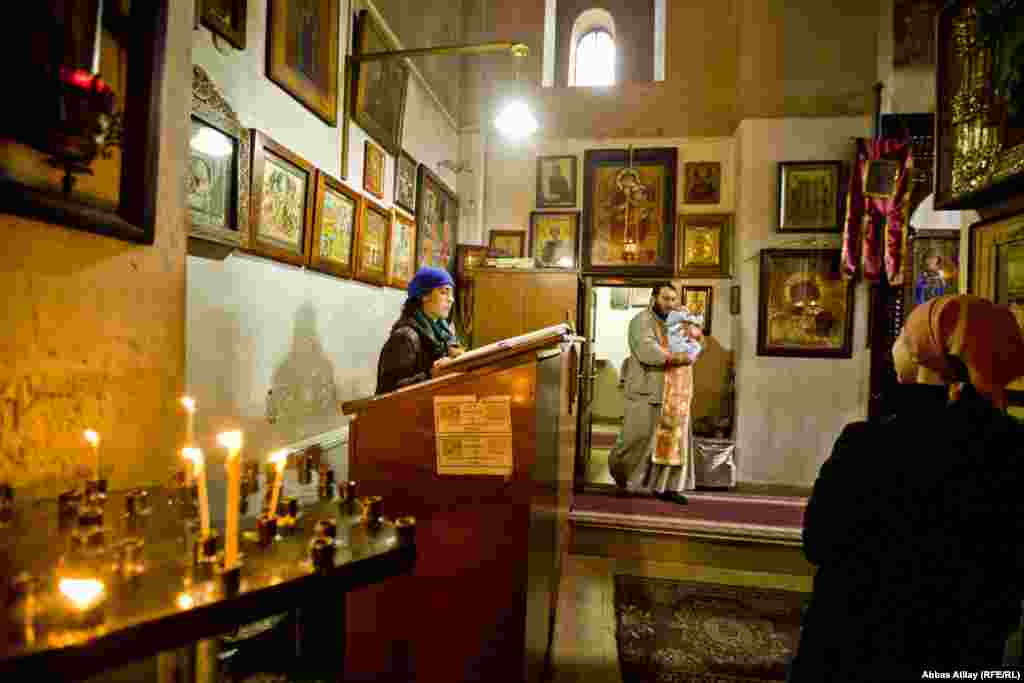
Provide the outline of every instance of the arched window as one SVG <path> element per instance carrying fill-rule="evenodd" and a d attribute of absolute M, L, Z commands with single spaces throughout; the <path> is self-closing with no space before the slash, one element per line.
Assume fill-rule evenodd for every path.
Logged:
<path fill-rule="evenodd" d="M 601 29 L 590 31 L 580 38 L 576 46 L 575 72 L 572 85 L 579 86 L 606 86 L 614 83 L 615 65 L 615 43 L 610 33 Z"/>
<path fill-rule="evenodd" d="M 571 35 L 568 81 L 569 86 L 605 86 L 614 84 L 616 79 L 616 52 L 614 19 L 610 13 L 603 9 L 593 8 L 581 13 L 574 23 Z"/>

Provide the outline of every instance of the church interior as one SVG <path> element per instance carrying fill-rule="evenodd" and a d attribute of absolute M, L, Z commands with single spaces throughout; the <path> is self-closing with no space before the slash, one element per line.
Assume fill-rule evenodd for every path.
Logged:
<path fill-rule="evenodd" d="M 785 680 L 816 570 L 801 551 L 803 515 L 820 469 L 847 423 L 884 418 L 898 408 L 891 348 L 913 308 L 943 294 L 971 294 L 1009 305 L 1024 323 L 1024 151 L 1024 123 L 1012 103 L 1023 79 L 992 45 L 1024 44 L 1019 8 L 998 32 L 977 20 L 981 0 L 109 0 L 46 0 L 19 22 L 12 42 L 35 62 L 14 78 L 29 93 L 0 132 L 0 214 L 8 235 L 0 276 L 7 294 L 0 354 L 0 568 L 6 610 L 0 622 L 0 679 L 213 682 L 355 681 L 616 683 Z M 680 374 L 682 427 L 649 426 L 675 436 L 676 498 L 629 491 L 616 474 L 633 412 L 656 404 L 637 394 L 635 322 L 656 312 L 664 286 L 697 321 L 699 355 Z M 451 327 L 467 352 L 423 382 L 378 393 L 378 360 L 423 266 L 445 269 L 455 287 Z M 1024 418 L 1024 384 L 1009 391 L 1009 414 Z M 1021 663 L 1020 628 L 1006 642 L 1006 664 Z"/>

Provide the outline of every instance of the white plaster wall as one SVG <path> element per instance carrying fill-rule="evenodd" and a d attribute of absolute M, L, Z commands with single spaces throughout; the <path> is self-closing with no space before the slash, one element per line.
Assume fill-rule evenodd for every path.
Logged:
<path fill-rule="evenodd" d="M 187 257 L 186 388 L 197 400 L 196 432 L 203 448 L 215 449 L 214 434 L 228 424 L 237 424 L 245 431 L 247 452 L 257 455 L 337 428 L 345 423 L 332 407 L 323 410 L 309 393 L 297 401 L 303 408 L 270 424 L 267 419 L 267 391 L 278 378 L 308 392 L 318 376 L 329 376 L 338 401 L 368 395 L 374 391 L 378 353 L 405 297 L 403 292 L 335 278 L 253 256 L 235 254 L 220 262 Z M 249 0 L 246 50 L 220 54 L 206 29 L 193 31 L 193 61 L 205 68 L 246 126 L 258 128 L 326 172 L 340 178 L 341 128 L 326 125 L 265 76 L 266 0 Z M 459 159 L 459 136 L 415 78 L 410 78 L 402 146 L 418 161 L 428 165 L 455 190 L 456 176 L 436 166 L 441 159 Z M 351 123 L 347 185 L 361 192 L 365 134 Z M 392 206 L 394 161 L 386 156 L 384 206 Z M 347 48 L 349 20 L 341 21 L 341 52 Z M 349 2 L 341 0 L 342 14 L 348 14 Z"/>
<path fill-rule="evenodd" d="M 935 66 L 893 67 L 894 50 L 894 0 L 880 0 L 880 29 L 878 35 L 878 79 L 883 85 L 881 108 L 883 113 L 922 113 L 935 112 Z"/>
<path fill-rule="evenodd" d="M 733 341 L 737 359 L 737 455 L 740 480 L 797 485 L 812 485 L 822 462 L 828 457 L 837 436 L 848 422 L 866 418 L 870 359 L 865 346 L 867 331 L 867 285 L 856 284 L 852 359 L 822 359 L 762 357 L 756 355 L 757 339 L 758 253 L 763 248 L 778 248 L 812 235 L 782 235 L 776 234 L 777 162 L 788 160 L 852 160 L 851 137 L 870 135 L 869 117 L 836 118 L 744 120 L 738 128 L 737 140 L 742 161 L 738 183 L 737 238 L 738 273 L 742 299 Z"/>

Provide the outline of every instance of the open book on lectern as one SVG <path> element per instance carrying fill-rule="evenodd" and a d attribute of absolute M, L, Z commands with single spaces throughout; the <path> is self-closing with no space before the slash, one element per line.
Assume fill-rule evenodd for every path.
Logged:
<path fill-rule="evenodd" d="M 386 394 L 340 402 L 338 406 L 340 414 L 345 415 L 355 414 L 383 398 L 407 392 L 413 392 L 440 381 L 443 377 L 479 368 L 509 357 L 535 349 L 542 349 L 558 343 L 579 340 L 574 334 L 570 325 L 563 323 L 499 341 L 466 352 L 458 358 L 450 361 L 434 371 L 434 377 L 425 381 L 407 385 Z"/>
<path fill-rule="evenodd" d="M 565 322 L 521 335 L 497 341 L 487 345 L 466 352 L 457 358 L 450 361 L 437 371 L 437 376 L 454 372 L 459 372 L 484 365 L 497 359 L 498 356 L 512 355 L 533 348 L 537 348 L 564 341 L 569 341 L 573 334 L 572 327 Z"/>

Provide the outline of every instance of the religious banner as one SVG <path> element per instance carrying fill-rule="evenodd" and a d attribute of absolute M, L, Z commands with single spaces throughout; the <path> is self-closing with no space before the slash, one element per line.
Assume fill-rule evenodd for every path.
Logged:
<path fill-rule="evenodd" d="M 884 270 L 891 285 L 903 285 L 903 255 L 905 250 L 910 202 L 913 186 L 913 158 L 910 143 L 888 139 L 871 139 L 857 138 L 857 158 L 849 183 L 841 262 L 842 273 L 849 278 L 855 277 L 858 267 L 862 268 L 864 280 L 877 283 Z"/>

